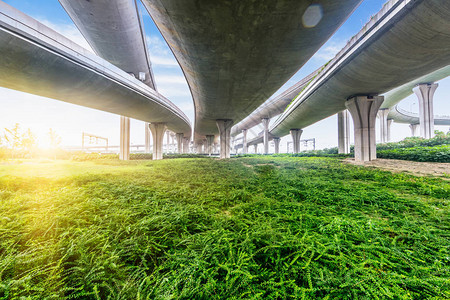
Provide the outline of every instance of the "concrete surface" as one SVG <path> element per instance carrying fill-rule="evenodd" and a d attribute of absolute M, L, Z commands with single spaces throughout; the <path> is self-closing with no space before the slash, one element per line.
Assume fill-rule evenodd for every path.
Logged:
<path fill-rule="evenodd" d="M 224 1 L 195 0 L 142 0 L 145 6 L 179 62 L 189 85 L 195 105 L 195 128 L 198 139 L 202 139 L 207 135 L 217 135 L 216 119 L 229 119 L 237 123 L 248 115 L 278 89 L 308 60 L 345 20 L 362 0 L 316 0 L 313 4 L 320 6 L 322 15 L 308 16 L 307 8 L 312 4 L 310 0 L 296 0 Z M 309 22 L 316 17 L 318 23 Z"/>
<path fill-rule="evenodd" d="M 175 132 L 183 132 L 187 137 L 191 135 L 191 125 L 185 114 L 166 98 L 135 78 L 126 73 L 115 66 L 77 45 L 63 36 L 21 12 L 0 1 L 0 70 L 2 74 L 0 78 L 0 86 L 96 109 L 122 115 L 147 122 L 167 122 L 168 128 Z"/>

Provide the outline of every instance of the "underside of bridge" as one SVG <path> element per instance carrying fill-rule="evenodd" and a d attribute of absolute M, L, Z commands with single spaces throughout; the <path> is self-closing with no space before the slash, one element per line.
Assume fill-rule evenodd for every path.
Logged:
<path fill-rule="evenodd" d="M 246 117 L 259 105 L 267 99 L 282 85 L 309 59 L 343 22 L 361 1 L 357 0 L 336 1 L 332 0 L 320 0 L 311 5 L 311 1 L 297 0 L 226 1 L 162 0 L 151 1 L 143 0 L 145 6 L 179 62 L 189 85 L 195 103 L 195 132 L 200 141 L 207 135 L 218 135 L 217 120 L 231 120 L 236 123 Z"/>

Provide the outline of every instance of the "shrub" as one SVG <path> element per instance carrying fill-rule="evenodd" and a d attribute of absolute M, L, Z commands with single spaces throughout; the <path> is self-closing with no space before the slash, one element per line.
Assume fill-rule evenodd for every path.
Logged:
<path fill-rule="evenodd" d="M 380 158 L 396 159 L 416 161 L 425 162 L 442 162 L 446 163 L 450 162 L 450 145 L 439 145 L 441 146 L 425 147 L 420 147 L 398 148 L 394 149 L 382 150 L 377 151 L 377 157 Z"/>

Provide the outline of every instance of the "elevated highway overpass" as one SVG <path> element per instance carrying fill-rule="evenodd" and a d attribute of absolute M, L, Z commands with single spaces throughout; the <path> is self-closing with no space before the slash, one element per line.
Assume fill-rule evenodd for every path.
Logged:
<path fill-rule="evenodd" d="M 335 31 L 359 4 L 362 0 L 319 0 L 314 2 L 303 0 L 220 1 L 168 0 L 142 1 L 173 52 L 185 75 L 193 97 L 195 109 L 195 141 L 212 140 L 220 132 L 221 150 L 221 157 L 229 157 L 231 125 L 243 119 L 263 102 L 291 77 L 320 47 Z"/>
<path fill-rule="evenodd" d="M 399 102 L 413 93 L 413 91 L 417 86 L 425 84 L 433 84 L 438 81 L 447 77 L 450 76 L 450 65 L 448 65 L 431 73 L 420 77 L 414 80 L 392 90 L 384 94 L 385 100 L 379 109 L 384 110 L 388 110 L 387 116 L 380 120 L 381 124 L 386 124 L 385 126 L 381 126 L 381 129 L 386 128 L 387 133 L 383 133 L 388 136 L 390 130 L 389 128 L 391 120 L 397 123 L 403 123 L 410 124 L 411 131 L 413 136 L 416 135 L 416 131 L 419 126 L 424 127 L 425 124 L 420 124 L 420 114 L 410 112 L 399 107 Z M 439 125 L 450 126 L 450 116 L 438 115 L 433 115 L 433 120 L 429 120 L 432 125 Z M 421 128 L 422 134 L 426 128 Z M 431 131 L 434 131 L 434 128 L 430 128 Z"/>
<path fill-rule="evenodd" d="M 94 50 L 96 54 L 128 73 L 134 76 L 156 91 L 156 84 L 152 70 L 143 26 L 136 0 L 99 0 L 95 1 L 75 0 L 58 0 Z M 163 124 L 153 124 L 145 123 L 145 139 L 146 151 L 150 153 L 150 129 L 153 133 L 153 159 L 162 159 L 163 133 L 156 131 L 166 131 Z M 121 117 L 121 140 L 120 159 L 129 159 L 130 120 L 126 117 Z M 177 133 L 178 149 L 181 153 L 183 133 Z"/>
<path fill-rule="evenodd" d="M 156 85 L 146 44 L 144 31 L 137 5 L 136 0 L 98 0 L 94 1 L 78 0 L 58 0 L 85 38 L 96 54 L 128 73 L 130 73 L 152 88 L 156 90 Z"/>
<path fill-rule="evenodd" d="M 381 94 L 448 65 L 450 58 L 448 47 L 450 43 L 450 2 L 445 0 L 414 1 L 410 0 L 390 0 L 383 8 L 357 35 L 352 38 L 349 42 L 274 123 L 269 130 L 273 136 L 279 137 L 289 134 L 301 134 L 301 129 L 343 110 L 347 107 L 352 113 L 355 124 L 355 146 L 359 151 L 357 159 L 368 160 L 376 157 L 374 128 L 376 114 L 382 102 Z"/>
<path fill-rule="evenodd" d="M 19 11 L 0 1 L 0 52 L 2 56 L 0 63 L 0 69 L 2 73 L 0 80 L 0 86 L 105 111 L 130 117 L 147 122 L 160 123 L 166 123 L 169 130 L 181 133 L 188 137 L 192 134 L 189 120 L 183 112 L 166 98 L 147 85 L 112 64 L 82 48 L 61 35 Z"/>

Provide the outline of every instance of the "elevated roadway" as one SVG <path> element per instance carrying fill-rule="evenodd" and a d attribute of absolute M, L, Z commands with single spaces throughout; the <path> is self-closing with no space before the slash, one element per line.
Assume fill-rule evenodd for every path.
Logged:
<path fill-rule="evenodd" d="M 289 133 L 290 129 L 306 127 L 320 120 L 344 110 L 346 100 L 357 95 L 379 95 L 420 77 L 435 71 L 447 65 L 450 60 L 450 53 L 447 48 L 450 43 L 450 2 L 446 0 L 390 0 L 383 8 L 357 35 L 352 38 L 349 42 L 274 123 L 269 130 L 275 136 L 283 136 Z"/>
<path fill-rule="evenodd" d="M 275 117 L 283 113 L 286 108 L 300 93 L 311 81 L 314 78 L 319 74 L 323 67 L 322 67 L 312 73 L 299 81 L 295 84 L 278 95 L 276 97 L 270 98 L 248 116 L 233 127 L 231 131 L 231 135 L 235 136 L 241 133 L 242 130 L 249 129 L 260 124 L 262 119 L 266 118 L 270 119 Z"/>
<path fill-rule="evenodd" d="M 436 82 L 450 76 L 450 64 L 429 74 L 425 75 L 392 90 L 384 94 L 385 99 L 380 108 L 383 109 L 387 108 L 390 109 L 387 119 L 392 119 L 396 123 L 419 124 L 419 114 L 402 109 L 398 106 L 399 102 L 413 93 L 413 88 L 419 84 Z M 434 115 L 434 125 L 450 125 L 450 116 L 446 116 Z"/>
<path fill-rule="evenodd" d="M 156 90 L 156 86 L 151 66 L 150 59 L 147 48 L 143 26 L 140 17 L 137 5 L 136 0 L 98 0 L 94 1 L 78 0 L 58 0 L 95 52 L 98 55 L 128 73 L 131 73 L 139 79 L 140 75 L 144 74 L 140 80 Z"/>
<path fill-rule="evenodd" d="M 0 86 L 109 112 L 130 117 L 147 122 L 165 122 L 170 130 L 183 133 L 187 136 L 191 136 L 191 127 L 188 119 L 185 114 L 166 98 L 145 84 L 103 59 L 92 54 L 63 36 L 21 12 L 0 1 L 0 68 L 2 74 L 0 81 Z"/>
<path fill-rule="evenodd" d="M 195 131 L 198 139 L 219 133 L 217 120 L 230 120 L 223 124 L 223 131 L 230 135 L 230 124 L 239 122 L 266 100 L 302 66 L 336 30 L 359 4 L 362 0 L 319 0 L 314 2 L 303 0 L 219 1 L 197 0 L 142 0 L 145 6 L 173 52 L 185 75 L 193 97 L 195 108 Z"/>

